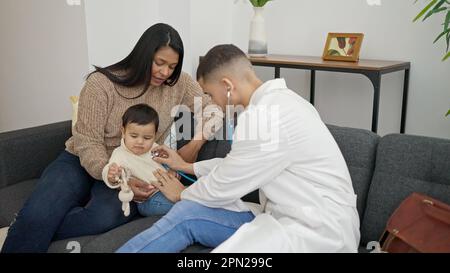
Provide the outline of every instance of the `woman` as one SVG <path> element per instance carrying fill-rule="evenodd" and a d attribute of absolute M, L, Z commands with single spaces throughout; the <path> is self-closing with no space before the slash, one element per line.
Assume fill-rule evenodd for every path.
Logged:
<path fill-rule="evenodd" d="M 80 95 L 77 122 L 72 131 L 73 135 L 66 143 L 66 150 L 44 170 L 35 190 L 18 215 L 9 230 L 2 252 L 46 252 L 52 240 L 58 240 L 74 237 L 102 233 L 128 222 L 136 215 L 136 207 L 132 205 L 130 215 L 125 217 L 121 209 L 121 204 L 117 197 L 118 192 L 107 187 L 102 181 L 102 169 L 106 165 L 113 150 L 120 145 L 121 131 L 121 117 L 127 108 L 136 104 L 145 103 L 156 109 L 160 117 L 159 131 L 156 137 L 156 143 L 162 143 L 169 133 L 173 118 L 171 114 L 172 108 L 178 105 L 185 105 L 193 111 L 195 97 L 202 97 L 202 108 L 211 104 L 211 99 L 203 93 L 200 87 L 188 74 L 181 72 L 184 52 L 182 40 L 176 30 L 165 24 L 156 24 L 145 31 L 130 54 L 119 62 L 104 68 L 96 67 L 95 71 L 89 75 Z M 195 138 L 177 152 L 186 160 L 192 162 L 196 159 L 197 153 L 205 141 L 200 133 Z M 134 193 L 134 201 L 144 201 L 157 189 L 142 181 L 131 179 L 129 184 Z M 211 122 L 217 122 L 220 115 L 216 115 Z"/>

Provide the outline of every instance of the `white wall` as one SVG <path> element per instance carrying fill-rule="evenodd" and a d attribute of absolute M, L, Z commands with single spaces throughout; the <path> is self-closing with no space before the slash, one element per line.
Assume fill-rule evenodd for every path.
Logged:
<path fill-rule="evenodd" d="M 136 0 L 132 2 L 124 0 L 92 0 L 86 2 L 86 15 L 89 55 L 89 63 L 102 66 L 110 65 L 124 58 L 132 49 L 145 30 L 152 25 L 158 22 L 164 22 L 174 27 L 179 33 L 183 41 L 185 49 L 185 55 L 182 70 L 194 76 L 198 62 L 198 56 L 205 54 L 207 50 L 217 43 L 231 43 L 232 17 L 232 2 L 220 0 Z"/>
<path fill-rule="evenodd" d="M 404 60 L 412 63 L 406 128 L 406 133 L 450 138 L 450 118 L 443 117 L 450 107 L 450 61 L 441 62 L 445 46 L 444 41 L 436 45 L 431 44 L 440 31 L 443 15 L 430 19 L 423 23 L 412 23 L 412 19 L 424 6 L 425 1 L 419 1 L 415 6 L 411 0 L 381 1 L 382 6 L 369 6 L 365 0 L 325 0 L 317 1 L 277 0 L 266 4 L 265 12 L 269 49 L 269 53 L 321 56 L 328 32 L 361 32 L 365 34 L 360 58 L 371 59 Z M 372 102 L 372 85 L 364 76 L 348 74 L 324 72 L 316 72 L 316 106 L 325 122 L 338 125 L 370 129 Z M 403 72 L 384 75 L 382 79 L 379 124 L 379 134 L 398 132 L 400 124 L 401 93 L 403 84 Z M 253 14 L 251 6 L 244 1 L 239 1 L 233 8 L 233 42 L 243 49 L 247 49 L 249 22 Z M 286 78 L 288 85 L 309 100 L 309 72 L 298 70 L 282 69 L 281 76 Z M 262 78 L 269 79 L 273 77 L 273 70 L 259 67 L 257 71 Z"/>
<path fill-rule="evenodd" d="M 180 35 L 183 42 L 184 47 L 184 51 L 183 70 L 189 72 L 191 68 L 193 56 L 191 48 L 191 28 L 190 24 L 191 12 L 190 6 L 191 1 L 189 0 L 182 1 L 176 0 L 159 0 L 159 22 L 163 22 L 170 25 L 177 30 Z"/>
<path fill-rule="evenodd" d="M 196 69 L 198 65 L 199 57 L 205 55 L 209 49 L 218 44 L 232 43 L 232 32 L 233 8 L 232 1 L 214 0 L 191 0 L 191 46 L 193 57 L 191 72 L 195 78 Z"/>
<path fill-rule="evenodd" d="M 84 83 L 84 77 L 93 69 L 92 65 L 106 66 L 122 59 L 130 52 L 144 31 L 156 22 L 165 22 L 176 28 L 182 37 L 185 47 L 185 56 L 183 70 L 194 76 L 198 62 L 198 56 L 205 54 L 210 47 L 219 43 L 231 42 L 232 3 L 220 0 L 137 0 L 130 1 L 122 0 L 91 0 L 87 1 L 67 0 L 42 0 L 38 1 L 20 0 L 1 0 L 0 5 L 0 36 L 3 40 L 0 44 L 0 91 L 0 132 L 30 127 L 70 119 L 71 115 L 71 107 L 68 97 L 79 93 Z"/>
<path fill-rule="evenodd" d="M 208 0 L 88 0 L 85 6 L 68 6 L 63 0 L 1 0 L 0 5 L 0 32 L 2 39 L 0 46 L 1 67 L 0 82 L 0 131 L 4 131 L 32 126 L 70 118 L 70 108 L 67 97 L 80 91 L 88 65 L 109 65 L 125 57 L 131 50 L 144 31 L 155 22 L 165 22 L 175 27 L 179 32 L 185 45 L 186 53 L 183 70 L 194 76 L 199 57 L 213 46 L 220 43 L 233 43 L 246 50 L 252 9 L 247 0 L 234 1 Z M 450 138 L 450 118 L 443 117 L 450 106 L 450 61 L 440 62 L 445 46 L 442 42 L 434 46 L 432 42 L 440 31 L 441 15 L 424 23 L 412 23 L 412 19 L 420 10 L 426 1 L 422 0 L 415 5 L 409 0 L 382 1 L 382 6 L 368 6 L 365 0 L 276 0 L 267 4 L 265 12 L 270 53 L 321 56 L 327 32 L 363 32 L 365 36 L 361 52 L 361 58 L 402 60 L 411 61 L 412 65 L 406 129 L 406 133 Z M 372 93 L 371 83 L 363 76 L 337 73 L 317 72 L 316 95 L 316 106 L 325 122 L 339 125 L 369 129 L 371 121 Z M 379 123 L 380 135 L 399 131 L 401 94 L 403 79 L 402 72 L 383 76 L 382 83 Z M 309 98 L 309 72 L 282 68 L 282 77 L 286 78 L 289 86 L 305 98 Z M 264 79 L 272 79 L 273 71 L 268 68 L 257 68 L 258 74 Z"/>
<path fill-rule="evenodd" d="M 121 60 L 129 54 L 140 37 L 147 28 L 159 21 L 159 1 L 155 0 L 135 0 L 131 1 L 123 0 L 87 0 L 85 4 L 87 39 L 90 69 L 93 69 L 92 65 L 105 66 L 115 63 Z"/>
<path fill-rule="evenodd" d="M 71 115 L 71 107 L 69 96 L 78 93 L 84 81 L 83 77 L 87 71 L 87 47 L 84 11 L 80 6 L 70 6 L 63 0 L 41 0 L 37 1 L 23 0 L 0 0 L 0 7 L 0 116 L 0 131 L 7 131 L 70 119 Z"/>

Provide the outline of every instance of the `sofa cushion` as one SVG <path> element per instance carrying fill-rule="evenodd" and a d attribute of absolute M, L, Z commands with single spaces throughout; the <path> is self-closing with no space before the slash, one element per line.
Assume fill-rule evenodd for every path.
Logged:
<path fill-rule="evenodd" d="M 354 189 L 357 196 L 357 207 L 361 222 L 364 214 L 367 195 L 373 173 L 378 142 L 380 137 L 374 133 L 367 130 L 334 126 L 332 125 L 327 125 L 330 131 L 337 143 L 343 155 L 348 167 L 351 177 Z"/>
<path fill-rule="evenodd" d="M 365 246 L 360 245 L 358 248 L 358 253 L 369 253 L 373 250 L 368 250 Z"/>
<path fill-rule="evenodd" d="M 414 192 L 422 193 L 444 202 L 450 204 L 450 140 L 427 137 L 394 134 L 383 137 L 379 142 L 375 170 L 368 196 L 365 214 L 361 229 L 362 233 L 361 243 L 367 244 L 370 241 L 378 241 L 384 229 L 388 219 L 393 212 L 400 204 L 404 199 Z"/>
<path fill-rule="evenodd" d="M 85 236 L 56 241 L 52 243 L 48 251 L 50 253 L 59 253 L 70 252 L 72 251 L 67 249 L 67 244 L 71 241 L 75 241 L 79 243 L 81 253 L 110 253 L 115 251 L 127 241 L 139 233 L 152 226 L 160 217 L 154 217 L 138 218 L 135 220 L 102 234 L 90 236 Z"/>
<path fill-rule="evenodd" d="M 36 127 L 1 133 L 0 134 L 0 189 L 26 180 L 39 178 L 43 171 L 64 149 L 66 140 L 71 136 L 71 128 L 70 121 L 63 122 L 55 123 Z"/>
<path fill-rule="evenodd" d="M 32 179 L 19 183 L 0 189 L 0 227 L 4 227 L 9 226 L 15 217 L 15 215 L 23 206 L 26 200 L 31 194 L 33 190 L 36 183 L 37 179 Z"/>
<path fill-rule="evenodd" d="M 99 235 L 94 235 L 90 236 L 85 236 L 56 241 L 52 242 L 47 252 L 48 253 L 78 253 L 83 252 L 84 247 L 90 242 L 98 236 Z M 74 242 L 78 243 L 80 247 L 79 251 L 73 247 L 71 247 L 70 242 Z"/>

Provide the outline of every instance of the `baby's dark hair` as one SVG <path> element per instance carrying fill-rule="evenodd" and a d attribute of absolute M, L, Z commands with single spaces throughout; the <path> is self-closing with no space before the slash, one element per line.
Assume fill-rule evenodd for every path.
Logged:
<path fill-rule="evenodd" d="M 159 122 L 159 118 L 158 114 L 155 109 L 146 104 L 138 104 L 128 108 L 125 112 L 122 117 L 122 123 L 123 127 L 131 123 L 135 123 L 139 125 L 146 125 L 152 123 L 155 125 L 155 131 L 158 131 Z"/>

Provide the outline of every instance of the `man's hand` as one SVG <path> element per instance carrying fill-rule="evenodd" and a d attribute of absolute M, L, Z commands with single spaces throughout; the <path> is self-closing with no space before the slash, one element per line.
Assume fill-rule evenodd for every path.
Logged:
<path fill-rule="evenodd" d="M 186 163 L 182 158 L 176 151 L 171 149 L 164 145 L 159 145 L 161 146 L 155 147 L 152 151 L 153 153 L 157 153 L 159 156 L 153 158 L 153 160 L 161 164 L 166 164 L 169 168 L 174 170 L 176 171 L 180 170 L 187 173 L 192 174 L 193 174 L 193 171 L 190 163 Z"/>
<path fill-rule="evenodd" d="M 175 171 L 171 169 L 170 168 L 167 172 L 171 175 L 175 177 L 176 179 L 181 180 L 181 178 L 180 174 L 179 174 Z"/>
<path fill-rule="evenodd" d="M 154 182 L 153 185 L 159 189 L 165 196 L 168 199 L 174 203 L 178 202 L 181 198 L 181 194 L 185 187 L 176 177 L 171 174 L 166 172 L 166 171 L 159 169 L 153 172 L 153 173 L 158 180 L 158 182 Z"/>
<path fill-rule="evenodd" d="M 143 202 L 147 200 L 157 189 L 156 187 L 150 184 L 140 180 L 134 177 L 133 177 L 129 179 L 128 184 L 132 191 L 133 191 L 134 195 L 133 201 L 139 202 Z"/>

